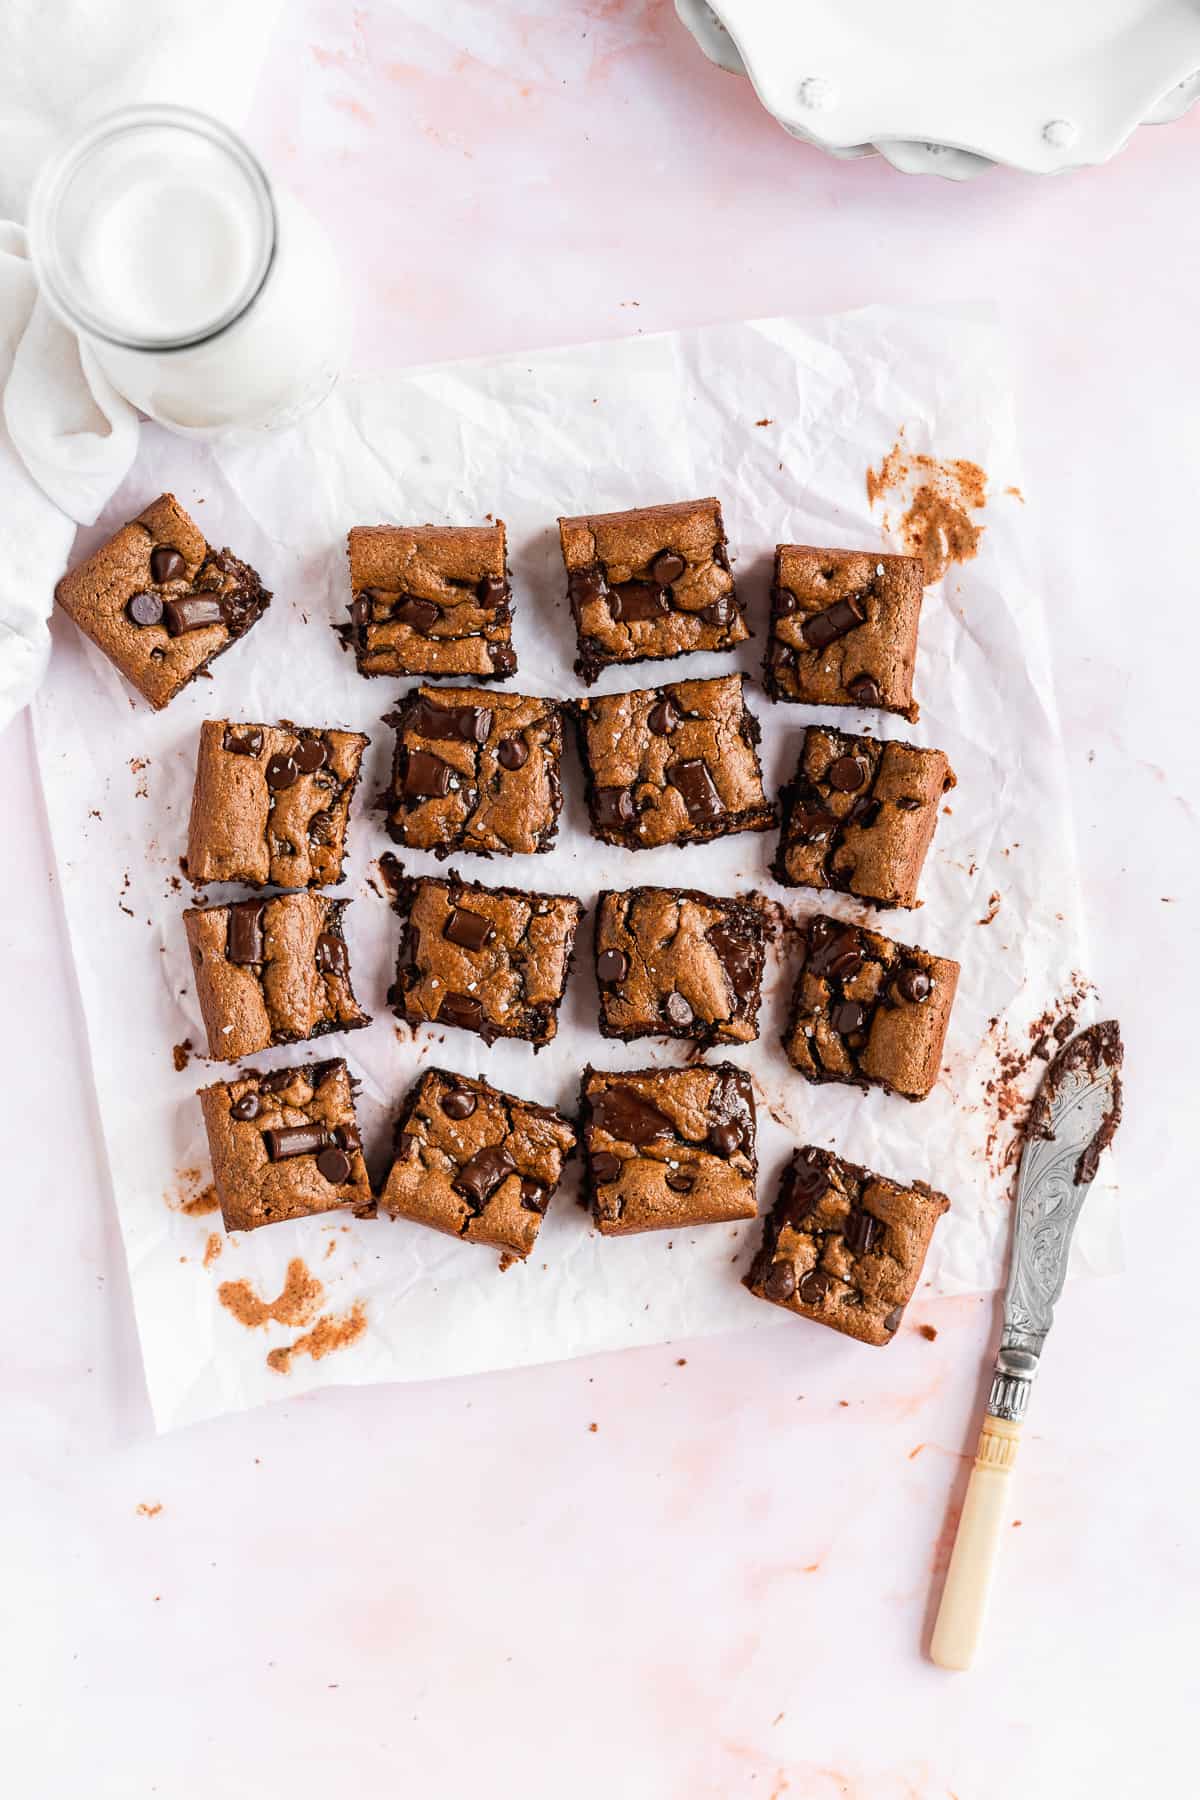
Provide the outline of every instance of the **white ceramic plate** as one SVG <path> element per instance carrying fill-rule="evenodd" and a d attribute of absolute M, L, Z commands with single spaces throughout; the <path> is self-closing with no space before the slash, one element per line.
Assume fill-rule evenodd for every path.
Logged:
<path fill-rule="evenodd" d="M 891 0 L 716 0 L 676 0 L 677 12 L 711 60 L 734 73 L 748 74 L 764 104 L 792 134 L 840 156 L 861 155 L 876 147 L 896 168 L 965 180 L 999 161 L 1031 172 L 1051 172 L 1106 161 L 1139 125 L 1175 119 L 1200 97 L 1200 7 L 1195 0 L 1007 0 L 1005 7 L 978 9 L 954 0 L 918 0 L 902 10 Z"/>

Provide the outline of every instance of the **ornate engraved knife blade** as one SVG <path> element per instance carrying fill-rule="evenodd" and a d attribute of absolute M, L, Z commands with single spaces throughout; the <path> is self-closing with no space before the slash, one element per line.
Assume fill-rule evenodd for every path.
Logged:
<path fill-rule="evenodd" d="M 1029 1115 L 1019 1173 L 1012 1252 L 1004 1308 L 1004 1326 L 986 1413 L 930 1646 L 932 1661 L 950 1670 L 969 1667 L 979 1638 L 1001 1525 L 1007 1512 L 1007 1491 L 1031 1386 L 1066 1276 L 1071 1238 L 1102 1153 L 1120 1121 L 1122 1044 L 1117 1022 L 1109 1021 L 1088 1028 L 1067 1043 L 1048 1068 Z"/>

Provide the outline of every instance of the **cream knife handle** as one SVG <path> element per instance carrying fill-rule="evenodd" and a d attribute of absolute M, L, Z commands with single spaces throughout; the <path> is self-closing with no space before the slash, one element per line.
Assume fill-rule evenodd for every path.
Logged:
<path fill-rule="evenodd" d="M 930 1645 L 932 1662 L 948 1670 L 966 1670 L 971 1664 L 981 1631 L 1001 1531 L 1009 1514 L 1008 1490 L 1021 1432 L 1021 1423 L 987 1414 L 982 1428 Z"/>

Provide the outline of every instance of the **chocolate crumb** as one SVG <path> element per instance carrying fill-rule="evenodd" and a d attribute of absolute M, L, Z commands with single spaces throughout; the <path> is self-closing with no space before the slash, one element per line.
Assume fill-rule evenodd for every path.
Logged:
<path fill-rule="evenodd" d="M 917 1328 L 919 1334 L 928 1341 L 932 1342 L 936 1340 L 938 1333 L 935 1327 L 927 1324 L 921 1324 Z"/>
<path fill-rule="evenodd" d="M 173 1046 L 172 1053 L 174 1067 L 177 1072 L 182 1072 L 187 1068 L 193 1048 L 191 1038 L 185 1038 L 182 1042 Z"/>

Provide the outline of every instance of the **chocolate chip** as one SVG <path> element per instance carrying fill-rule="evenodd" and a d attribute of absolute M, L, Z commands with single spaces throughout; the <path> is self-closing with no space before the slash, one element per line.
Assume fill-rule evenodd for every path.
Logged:
<path fill-rule="evenodd" d="M 126 613 L 131 622 L 141 627 L 158 625 L 163 618 L 164 606 L 161 596 L 148 592 L 143 592 L 134 595 L 127 603 Z"/>
<path fill-rule="evenodd" d="M 681 993 L 674 991 L 667 996 L 663 1004 L 663 1009 L 669 1023 L 681 1030 L 691 1024 L 695 1016 L 693 1007 Z"/>
<path fill-rule="evenodd" d="M 718 956 L 737 1005 L 742 1006 L 754 994 L 759 966 L 758 946 L 725 921 L 712 926 L 706 935 Z"/>
<path fill-rule="evenodd" d="M 878 707 L 881 702 L 881 691 L 877 682 L 871 675 L 861 674 L 852 679 L 847 685 L 847 693 L 862 707 Z"/>
<path fill-rule="evenodd" d="M 614 619 L 621 623 L 647 622 L 664 614 L 668 609 L 666 596 L 661 588 L 644 582 L 631 581 L 613 585 L 608 592 L 608 607 Z"/>
<path fill-rule="evenodd" d="M 867 1014 L 865 1006 L 855 1001 L 841 1001 L 830 1010 L 830 1021 L 835 1031 L 843 1036 L 861 1030 L 866 1020 Z"/>
<path fill-rule="evenodd" d="M 335 1143 L 344 1150 L 361 1150 L 361 1138 L 355 1124 L 349 1123 L 334 1128 L 333 1136 Z"/>
<path fill-rule="evenodd" d="M 845 1220 L 842 1229 L 844 1241 L 853 1255 L 861 1256 L 868 1252 L 883 1229 L 880 1221 L 861 1208 L 852 1208 Z"/>
<path fill-rule="evenodd" d="M 351 627 L 356 634 L 365 634 L 365 630 L 371 619 L 371 602 L 365 593 L 356 597 L 352 602 L 348 610 Z"/>
<path fill-rule="evenodd" d="M 550 1197 L 549 1192 L 545 1185 L 529 1177 L 524 1177 L 520 1184 L 520 1203 L 522 1207 L 541 1215 L 545 1213 Z"/>
<path fill-rule="evenodd" d="M 872 828 L 877 822 L 882 812 L 882 802 L 876 799 L 861 797 L 854 802 L 847 819 L 863 830 Z"/>
<path fill-rule="evenodd" d="M 450 784 L 454 771 L 450 765 L 431 752 L 419 750 L 408 750 L 402 785 L 403 798 L 410 799 L 443 798 L 451 791 Z"/>
<path fill-rule="evenodd" d="M 317 1169 L 327 1182 L 336 1186 L 345 1184 L 350 1178 L 352 1167 L 350 1158 L 340 1147 L 330 1146 L 319 1153 L 316 1162 Z"/>
<path fill-rule="evenodd" d="M 826 783 L 836 791 L 844 793 L 852 793 L 858 791 L 867 781 L 869 774 L 868 768 L 860 758 L 848 754 L 836 758 L 828 767 L 825 777 Z"/>
<path fill-rule="evenodd" d="M 271 1094 L 281 1091 L 289 1087 L 295 1077 L 296 1071 L 284 1068 L 269 1073 L 260 1080 L 260 1092 Z"/>
<path fill-rule="evenodd" d="M 332 813 L 327 809 L 323 809 L 310 817 L 308 824 L 308 834 L 311 842 L 324 847 L 331 847 L 336 843 L 338 834 Z"/>
<path fill-rule="evenodd" d="M 150 557 L 150 571 L 152 580 L 160 585 L 183 577 L 186 573 L 186 560 L 175 548 L 160 545 L 152 549 Z"/>
<path fill-rule="evenodd" d="M 273 790 L 282 791 L 292 786 L 298 780 L 300 771 L 297 760 L 292 754 L 280 752 L 271 756 L 266 765 L 265 778 L 268 786 Z"/>
<path fill-rule="evenodd" d="M 664 586 L 668 586 L 674 582 L 685 572 L 687 565 L 685 558 L 673 551 L 665 549 L 654 558 L 650 565 L 650 569 L 655 581 Z"/>
<path fill-rule="evenodd" d="M 193 594 L 166 601 L 163 610 L 163 620 L 170 634 L 175 637 L 213 624 L 226 623 L 224 604 L 221 600 L 200 594 Z"/>
<path fill-rule="evenodd" d="M 679 723 L 681 716 L 670 697 L 664 697 L 650 711 L 647 721 L 648 729 L 654 734 L 660 736 L 670 735 Z"/>
<path fill-rule="evenodd" d="M 729 625 L 736 611 L 735 603 L 730 595 L 723 595 L 700 610 L 698 617 L 711 626 L 723 629 Z"/>
<path fill-rule="evenodd" d="M 455 1088 L 447 1091 L 440 1099 L 441 1110 L 448 1117 L 457 1121 L 465 1120 L 473 1114 L 477 1107 L 477 1097 L 471 1092 L 461 1088 Z"/>
<path fill-rule="evenodd" d="M 484 1012 L 482 1004 L 478 998 L 472 995 L 459 992 L 448 992 L 443 996 L 437 1017 L 440 1021 L 468 1030 L 479 1030 L 484 1021 Z"/>
<path fill-rule="evenodd" d="M 325 765 L 328 754 L 325 742 L 319 737 L 311 736 L 302 739 L 292 754 L 301 773 L 309 775 L 314 773 Z"/>
<path fill-rule="evenodd" d="M 274 1162 L 296 1156 L 318 1152 L 325 1148 L 328 1138 L 324 1127 L 314 1123 L 266 1130 L 263 1137 L 269 1159 Z"/>
<path fill-rule="evenodd" d="M 763 1290 L 766 1297 L 773 1302 L 784 1303 L 791 1299 L 796 1289 L 796 1278 L 793 1263 L 784 1259 L 780 1259 L 772 1262 L 763 1284 Z"/>
<path fill-rule="evenodd" d="M 396 1135 L 394 1145 L 395 1157 L 397 1161 L 408 1162 L 414 1153 L 419 1156 L 421 1145 L 421 1139 L 415 1132 L 403 1131 Z"/>
<path fill-rule="evenodd" d="M 708 1141 L 711 1148 L 716 1155 L 722 1158 L 729 1158 L 741 1147 L 743 1138 L 743 1127 L 735 1121 L 729 1120 L 716 1125 L 710 1130 Z"/>
<path fill-rule="evenodd" d="M 232 1103 L 230 1110 L 232 1118 L 242 1122 L 249 1121 L 255 1118 L 259 1112 L 261 1104 L 258 1094 L 248 1091 Z"/>
<path fill-rule="evenodd" d="M 811 648 L 822 650 L 860 625 L 866 619 L 866 609 L 860 596 L 852 595 L 837 601 L 831 606 L 806 618 L 801 627 L 802 637 Z"/>
<path fill-rule="evenodd" d="M 433 740 L 458 740 L 483 744 L 492 730 L 493 709 L 468 706 L 441 706 L 422 696 L 403 720 L 403 728 L 421 737 Z"/>
<path fill-rule="evenodd" d="M 233 904 L 229 907 L 227 916 L 226 959 L 233 964 L 246 965 L 261 962 L 265 953 L 262 922 L 266 902 L 252 900 Z"/>
<path fill-rule="evenodd" d="M 470 951 L 480 951 L 494 936 L 494 927 L 488 919 L 478 913 L 463 907 L 456 907 L 451 913 L 443 928 L 443 938 Z"/>
<path fill-rule="evenodd" d="M 315 947 L 315 958 L 318 972 L 343 978 L 349 975 L 349 959 L 347 946 L 341 937 L 331 932 L 323 932 L 318 935 Z"/>
<path fill-rule="evenodd" d="M 593 1125 L 615 1139 L 640 1147 L 661 1137 L 674 1135 L 673 1121 L 633 1089 L 618 1084 L 603 1091 L 592 1100 Z"/>
<path fill-rule="evenodd" d="M 601 952 L 596 958 L 596 972 L 598 980 L 607 983 L 614 983 L 622 981 L 628 973 L 629 959 L 625 952 L 619 949 L 611 949 Z"/>
<path fill-rule="evenodd" d="M 228 753 L 240 755 L 257 756 L 262 750 L 264 739 L 262 730 L 257 727 L 247 727 L 238 732 L 228 726 L 223 736 L 222 747 Z"/>
<path fill-rule="evenodd" d="M 522 737 L 512 736 L 500 741 L 497 752 L 497 759 L 503 768 L 510 771 L 516 771 L 523 767 L 528 760 L 529 748 Z"/>
<path fill-rule="evenodd" d="M 786 587 L 774 587 L 772 594 L 772 601 L 773 611 L 776 616 L 783 617 L 789 616 L 797 610 L 798 603 L 795 593 Z"/>
<path fill-rule="evenodd" d="M 893 1335 L 898 1328 L 903 1318 L 905 1308 L 901 1306 L 897 1306 L 888 1313 L 883 1321 L 883 1329 Z"/>
<path fill-rule="evenodd" d="M 608 1184 L 616 1181 L 621 1171 L 621 1161 L 615 1154 L 602 1150 L 594 1153 L 591 1158 L 590 1167 L 592 1178 L 597 1184 Z"/>
<path fill-rule="evenodd" d="M 514 672 L 517 666 L 516 654 L 511 647 L 504 645 L 491 645 L 490 654 L 493 672 L 498 675 L 506 677 Z"/>
<path fill-rule="evenodd" d="M 820 841 L 830 836 L 839 823 L 833 814 L 815 809 L 798 809 L 790 815 L 790 834 L 800 842 L 813 842 Z"/>
<path fill-rule="evenodd" d="M 606 591 L 606 583 L 603 573 L 599 568 L 593 566 L 584 569 L 572 571 L 568 577 L 568 595 L 573 605 L 577 610 L 602 598 Z"/>
<path fill-rule="evenodd" d="M 680 760 L 666 769 L 666 779 L 681 795 L 690 818 L 694 824 L 710 824 L 723 817 L 725 809 L 706 763 L 700 757 Z"/>
<path fill-rule="evenodd" d="M 476 594 L 480 606 L 488 610 L 496 608 L 507 598 L 508 588 L 506 580 L 502 577 L 487 573 L 477 583 Z"/>
<path fill-rule="evenodd" d="M 898 809 L 908 811 L 915 811 L 920 809 L 924 803 L 921 799 L 910 796 L 902 796 L 897 799 L 895 803 Z"/>
<path fill-rule="evenodd" d="M 392 620 L 408 627 L 420 635 L 426 635 L 441 616 L 441 609 L 434 601 L 410 595 L 405 597 L 392 609 Z"/>
<path fill-rule="evenodd" d="M 593 816 L 597 825 L 605 829 L 614 829 L 631 822 L 635 814 L 633 798 L 628 787 L 601 787 L 594 790 L 592 801 Z"/>
<path fill-rule="evenodd" d="M 693 1175 L 681 1172 L 672 1172 L 665 1175 L 665 1185 L 672 1191 L 681 1195 L 685 1195 L 693 1191 L 695 1184 L 695 1179 Z"/>
<path fill-rule="evenodd" d="M 914 966 L 906 966 L 897 977 L 896 986 L 902 997 L 914 1003 L 921 1003 L 927 999 L 932 990 L 932 982 L 929 976 L 924 970 Z"/>
<path fill-rule="evenodd" d="M 463 1195 L 479 1209 L 494 1191 L 515 1170 L 515 1164 L 506 1149 L 500 1145 L 487 1146 L 475 1153 L 460 1170 L 452 1185 L 456 1191 Z"/>
<path fill-rule="evenodd" d="M 801 1280 L 797 1290 L 798 1298 L 804 1303 L 811 1306 L 818 1306 L 828 1290 L 830 1284 L 828 1276 L 821 1271 L 813 1269 L 807 1272 Z"/>

